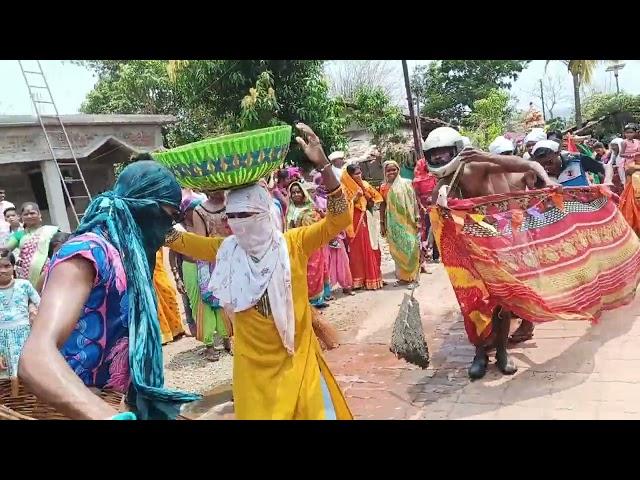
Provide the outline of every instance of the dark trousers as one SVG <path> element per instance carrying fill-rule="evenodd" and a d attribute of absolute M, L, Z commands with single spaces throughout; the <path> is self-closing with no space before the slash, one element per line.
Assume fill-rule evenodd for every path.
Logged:
<path fill-rule="evenodd" d="M 440 257 L 438 248 L 434 237 L 431 230 L 431 224 L 429 214 L 425 214 L 425 222 L 428 238 L 430 237 L 431 241 L 432 251 L 432 260 L 437 261 Z"/>

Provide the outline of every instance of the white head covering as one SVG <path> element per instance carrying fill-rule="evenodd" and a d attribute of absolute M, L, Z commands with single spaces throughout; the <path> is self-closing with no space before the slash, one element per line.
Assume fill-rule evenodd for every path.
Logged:
<path fill-rule="evenodd" d="M 334 160 L 342 158 L 343 160 L 345 157 L 345 155 L 343 151 L 335 151 L 329 155 L 328 159 L 332 164 Z"/>
<path fill-rule="evenodd" d="M 535 156 L 536 149 L 537 150 L 541 148 L 544 148 L 552 150 L 554 152 L 558 152 L 559 148 L 560 147 L 558 143 L 552 140 L 541 140 L 543 141 L 538 141 L 535 145 L 532 150 L 532 156 Z"/>
<path fill-rule="evenodd" d="M 253 307 L 258 303 L 266 291 L 276 327 L 287 352 L 293 355 L 295 344 L 295 320 L 292 293 L 290 260 L 286 241 L 282 233 L 275 224 L 271 208 L 272 200 L 267 190 L 261 185 L 254 185 L 230 191 L 227 200 L 226 213 L 248 212 L 257 214 L 246 218 L 229 218 L 228 222 L 233 234 L 223 241 L 216 258 L 216 265 L 209 286 L 214 295 L 218 298 L 225 309 L 234 312 L 241 312 Z"/>
<path fill-rule="evenodd" d="M 503 136 L 498 136 L 489 146 L 489 151 L 493 154 L 502 154 L 506 152 L 513 152 L 514 148 L 513 143 L 509 140 Z"/>
<path fill-rule="evenodd" d="M 464 147 L 472 147 L 472 144 L 470 139 L 467 136 L 463 136 L 461 137 L 462 141 Z"/>
<path fill-rule="evenodd" d="M 278 206 L 276 206 L 276 199 L 272 197 L 271 193 L 269 193 L 271 199 L 270 206 L 270 210 L 276 227 L 279 231 L 284 232 L 284 228 L 282 216 Z M 264 188 L 269 192 L 269 185 L 265 178 L 258 180 L 258 184 Z"/>
<path fill-rule="evenodd" d="M 538 142 L 543 140 L 547 140 L 547 135 L 542 128 L 534 128 L 525 136 L 524 143 L 526 144 L 530 142 Z"/>

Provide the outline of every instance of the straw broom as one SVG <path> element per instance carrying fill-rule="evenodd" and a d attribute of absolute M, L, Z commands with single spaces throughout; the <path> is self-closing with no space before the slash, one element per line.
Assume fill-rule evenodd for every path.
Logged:
<path fill-rule="evenodd" d="M 390 350 L 395 354 L 397 358 L 401 358 L 424 369 L 429 366 L 429 354 L 427 345 L 425 339 L 420 314 L 420 308 L 419 303 L 414 297 L 414 290 L 412 290 L 411 295 L 405 294 L 397 317 L 395 321 L 392 336 Z"/>
<path fill-rule="evenodd" d="M 331 350 L 339 346 L 339 335 L 335 328 L 327 321 L 323 320 L 321 313 L 314 308 L 311 308 L 312 314 L 312 326 L 315 333 L 323 350 Z"/>

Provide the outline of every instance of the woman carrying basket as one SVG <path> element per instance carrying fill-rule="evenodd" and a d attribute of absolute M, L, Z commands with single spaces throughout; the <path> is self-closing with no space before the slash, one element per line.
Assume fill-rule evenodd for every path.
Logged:
<path fill-rule="evenodd" d="M 308 301 L 306 267 L 309 256 L 331 240 L 350 223 L 350 214 L 343 194 L 317 137 L 307 125 L 297 124 L 308 140 L 296 138 L 308 157 L 322 173 L 328 192 L 328 212 L 325 218 L 311 225 L 281 233 L 275 225 L 269 192 L 260 184 L 232 190 L 228 194 L 226 211 L 232 235 L 226 238 L 210 238 L 173 231 L 167 239 L 167 245 L 175 251 L 202 260 L 217 261 L 210 286 L 224 308 L 234 316 L 234 374 L 233 383 L 235 418 L 240 419 L 351 419 L 352 415 L 341 391 L 322 356 L 320 345 L 313 332 L 311 307 Z"/>

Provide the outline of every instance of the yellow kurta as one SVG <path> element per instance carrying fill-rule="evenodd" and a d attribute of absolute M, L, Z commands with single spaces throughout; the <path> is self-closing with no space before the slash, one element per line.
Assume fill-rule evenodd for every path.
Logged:
<path fill-rule="evenodd" d="M 321 348 L 312 328 L 312 314 L 307 291 L 307 261 L 309 255 L 335 237 L 351 223 L 350 213 L 339 190 L 330 201 L 339 208 L 329 208 L 329 214 L 322 220 L 312 225 L 290 230 L 284 233 L 290 258 L 295 319 L 295 352 L 293 356 L 288 355 L 283 345 L 272 316 L 265 317 L 254 308 L 234 314 L 234 358 L 233 385 L 235 413 L 236 419 L 297 419 L 318 420 L 332 418 L 334 411 L 336 419 L 352 419 L 352 415 L 341 391 L 322 355 Z M 187 233 L 178 234 L 167 246 L 176 251 L 194 258 L 209 261 L 213 261 L 224 238 L 209 238 Z M 322 378 L 329 395 L 323 394 Z M 327 407 L 327 395 L 333 408 Z"/>
<path fill-rule="evenodd" d="M 161 248 L 156 255 L 156 262 L 153 274 L 153 282 L 157 297 L 158 309 L 158 316 L 163 344 L 170 342 L 177 336 L 184 333 L 184 328 L 182 324 L 177 299 L 177 294 L 164 268 L 164 256 Z"/>

